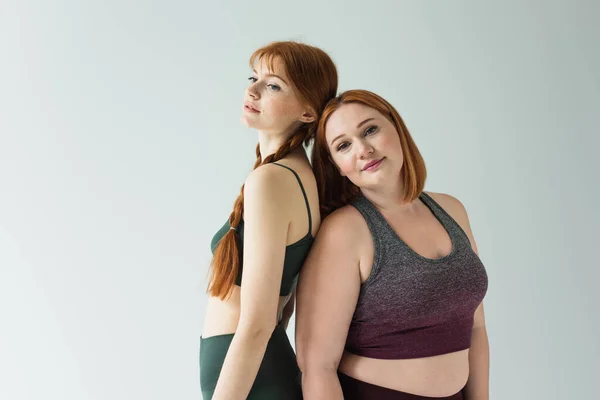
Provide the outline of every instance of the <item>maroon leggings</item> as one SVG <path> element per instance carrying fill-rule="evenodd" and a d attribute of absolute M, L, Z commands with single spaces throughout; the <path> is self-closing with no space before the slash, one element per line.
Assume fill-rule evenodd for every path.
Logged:
<path fill-rule="evenodd" d="M 341 373 L 338 374 L 345 400 L 362 400 L 369 399 L 386 400 L 462 400 L 464 399 L 461 391 L 451 396 L 438 398 L 416 395 L 398 391 L 357 380 Z"/>

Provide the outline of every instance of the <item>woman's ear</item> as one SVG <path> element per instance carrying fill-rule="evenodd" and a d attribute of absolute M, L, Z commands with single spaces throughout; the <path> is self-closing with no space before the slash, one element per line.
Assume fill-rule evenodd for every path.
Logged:
<path fill-rule="evenodd" d="M 301 122 L 306 123 L 310 123 L 315 122 L 316 119 L 315 114 L 312 110 L 308 109 L 309 110 L 305 110 L 299 119 Z"/>

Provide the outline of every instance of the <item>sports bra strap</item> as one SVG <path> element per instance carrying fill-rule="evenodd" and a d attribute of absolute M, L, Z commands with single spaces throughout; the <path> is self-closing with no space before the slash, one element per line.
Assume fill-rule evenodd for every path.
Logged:
<path fill-rule="evenodd" d="M 307 209 L 308 215 L 309 229 L 308 233 L 312 235 L 312 218 L 309 203 L 308 198 L 301 180 L 297 173 L 291 168 L 282 164 L 280 164 L 276 162 L 271 163 L 287 169 L 293 173 L 297 180 L 302 191 L 305 201 Z"/>

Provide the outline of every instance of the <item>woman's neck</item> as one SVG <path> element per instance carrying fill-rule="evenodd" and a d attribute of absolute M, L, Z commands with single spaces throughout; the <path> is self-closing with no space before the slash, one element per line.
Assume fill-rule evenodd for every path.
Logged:
<path fill-rule="evenodd" d="M 259 131 L 258 133 L 259 148 L 262 161 L 267 157 L 277 152 L 277 151 L 285 142 L 290 136 L 294 134 L 294 130 L 290 129 L 290 132 L 271 132 Z"/>
<path fill-rule="evenodd" d="M 361 189 L 362 194 L 381 211 L 388 212 L 409 211 L 413 209 L 413 202 L 405 202 L 405 191 L 402 183 L 400 179 L 396 185 L 389 185 L 378 188 L 368 189 Z"/>

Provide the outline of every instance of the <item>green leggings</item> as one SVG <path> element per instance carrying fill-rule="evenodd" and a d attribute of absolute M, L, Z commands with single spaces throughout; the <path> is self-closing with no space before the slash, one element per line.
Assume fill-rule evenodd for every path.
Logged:
<path fill-rule="evenodd" d="M 277 325 L 268 343 L 266 351 L 253 385 L 247 399 L 252 400 L 302 400 L 302 394 L 300 380 L 300 372 L 296 361 L 296 357 L 283 326 Z M 208 400 L 212 399 L 222 366 L 234 334 L 225 334 L 201 339 L 199 360 L 200 364 L 200 383 L 203 399 Z"/>

